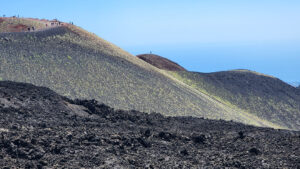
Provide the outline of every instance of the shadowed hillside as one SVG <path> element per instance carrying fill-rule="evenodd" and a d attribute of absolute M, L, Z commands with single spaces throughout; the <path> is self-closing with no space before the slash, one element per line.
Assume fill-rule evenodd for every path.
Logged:
<path fill-rule="evenodd" d="M 172 61 L 157 55 L 153 54 L 140 54 L 142 55 L 137 55 L 137 57 L 154 66 L 160 69 L 162 69 L 172 71 L 185 71 L 185 69 L 176 63 Z"/>
<path fill-rule="evenodd" d="M 169 115 L 173 116 L 180 115 L 203 117 L 214 119 L 218 119 L 233 120 L 249 124 L 279 128 L 285 128 L 285 126 L 280 126 L 261 119 L 259 117 L 231 108 L 220 102 L 200 92 L 173 78 L 169 75 L 153 66 L 134 56 L 122 50 L 118 47 L 78 27 L 68 24 L 63 24 L 63 26 L 57 26 L 47 29 L 41 29 L 36 31 L 30 32 L 0 33 L 0 79 L 21 82 L 26 82 L 41 86 L 46 86 L 65 96 L 76 98 L 95 99 L 115 108 L 128 110 L 132 109 L 147 112 L 160 112 L 165 115 Z M 24 24 L 26 24 L 26 20 L 23 20 Z"/>
<path fill-rule="evenodd" d="M 147 114 L 136 111 L 115 110 L 94 100 L 73 100 L 63 97 L 44 87 L 38 87 L 28 84 L 9 82 L 0 82 L 0 165 L 4 168 L 282 168 L 300 168 L 299 143 L 300 133 L 296 132 L 249 126 L 238 123 L 189 117 L 166 117 L 156 113 Z"/>
<path fill-rule="evenodd" d="M 268 121 L 293 129 L 300 130 L 300 91 L 293 87 L 276 78 L 255 72 L 244 70 L 234 70 L 232 71 L 228 71 L 212 73 L 182 72 L 169 72 L 175 77 L 198 90 L 209 95 L 226 104 L 232 107 L 237 107 Z"/>

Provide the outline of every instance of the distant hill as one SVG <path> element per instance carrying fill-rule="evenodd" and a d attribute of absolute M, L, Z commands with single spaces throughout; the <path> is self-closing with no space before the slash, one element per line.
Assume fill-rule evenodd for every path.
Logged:
<path fill-rule="evenodd" d="M 190 117 L 165 117 L 158 113 L 147 114 L 133 110 L 132 111 L 116 110 L 94 100 L 72 100 L 62 96 L 45 87 L 39 87 L 29 84 L 0 81 L 0 158 L 1 168 L 202 168 L 266 168 L 299 168 L 299 142 L 300 132 L 273 129 L 250 126 L 223 120 L 212 120 Z"/>
<path fill-rule="evenodd" d="M 226 71 L 213 73 L 182 72 L 169 72 L 175 77 L 187 84 L 204 93 L 215 98 L 220 101 L 232 107 L 237 107 L 268 121 L 295 129 L 300 129 L 300 91 L 293 87 L 274 77 L 251 71 L 247 70 L 234 70 L 230 71 Z"/>
<path fill-rule="evenodd" d="M 299 93 L 300 86 L 295 88 L 280 80 L 274 77 L 256 72 L 242 69 L 241 70 L 237 70 L 209 73 L 203 73 L 184 71 L 169 71 L 168 73 L 172 75 L 175 78 L 204 94 L 215 99 L 231 108 L 241 112 L 246 112 L 254 115 L 264 120 L 295 130 L 300 130 L 300 91 Z M 158 68 L 167 70 L 167 69 L 157 66 Z M 144 60 L 147 62 L 151 62 L 151 58 L 150 61 Z"/>
<path fill-rule="evenodd" d="M 185 71 L 185 69 L 178 64 L 170 60 L 165 58 L 158 55 L 152 54 L 140 54 L 142 55 L 137 55 L 137 57 L 156 67 L 160 69 L 162 69 L 172 71 Z"/>
<path fill-rule="evenodd" d="M 159 112 L 165 115 L 174 116 L 180 115 L 202 117 L 213 119 L 217 119 L 232 120 L 259 126 L 267 126 L 277 128 L 287 128 L 261 119 L 259 117 L 233 109 L 222 103 L 200 92 L 176 79 L 165 72 L 130 54 L 124 51 L 118 47 L 76 26 L 62 22 L 60 26 L 54 25 L 40 28 L 33 31 L 28 31 L 0 33 L 0 80 L 9 80 L 19 82 L 27 82 L 35 85 L 48 87 L 61 94 L 70 98 L 95 99 L 117 109 L 131 110 L 132 109 L 145 112 Z M 44 21 L 18 18 L 10 18 L 11 26 L 21 23 L 30 27 L 33 21 L 35 25 L 45 25 Z"/>

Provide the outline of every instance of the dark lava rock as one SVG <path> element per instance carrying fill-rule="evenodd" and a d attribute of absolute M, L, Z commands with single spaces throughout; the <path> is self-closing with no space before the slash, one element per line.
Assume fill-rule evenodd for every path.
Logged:
<path fill-rule="evenodd" d="M 150 129 L 147 129 L 144 133 L 145 138 L 146 137 L 150 137 L 151 136 L 151 132 Z"/>
<path fill-rule="evenodd" d="M 0 82 L 0 167 L 5 168 L 300 168 L 300 133 L 295 131 L 279 130 L 251 126 L 220 120 L 209 120 L 201 118 L 185 117 L 165 117 L 157 113 L 148 114 L 134 111 L 115 110 L 94 100 L 71 100 L 43 87 L 37 87 L 30 84 L 7 82 Z"/>
<path fill-rule="evenodd" d="M 137 139 L 139 143 L 145 147 L 146 148 L 152 147 L 151 146 L 151 144 L 142 138 L 141 137 Z"/>
<path fill-rule="evenodd" d="M 176 138 L 176 136 L 170 133 L 166 132 L 159 132 L 158 137 L 164 140 L 169 141 L 172 139 Z"/>
<path fill-rule="evenodd" d="M 260 150 L 259 150 L 256 148 L 251 148 L 249 151 L 249 153 L 253 155 L 257 155 L 261 154 Z"/>
<path fill-rule="evenodd" d="M 245 137 L 244 132 L 241 131 L 239 132 L 238 133 L 240 139 L 244 139 Z"/>
<path fill-rule="evenodd" d="M 206 139 L 205 135 L 201 134 L 203 135 L 197 136 L 193 136 L 192 139 L 195 143 L 200 144 L 204 144 L 204 143 Z"/>
<path fill-rule="evenodd" d="M 184 156 L 185 156 L 189 155 L 188 151 L 185 149 L 179 152 Z"/>

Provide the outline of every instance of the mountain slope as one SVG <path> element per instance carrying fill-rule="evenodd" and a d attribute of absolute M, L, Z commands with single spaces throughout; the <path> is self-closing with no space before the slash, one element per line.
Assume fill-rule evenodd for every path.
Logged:
<path fill-rule="evenodd" d="M 276 78 L 256 72 L 245 70 L 234 70 L 232 71 L 227 71 L 211 73 L 203 73 L 184 71 L 167 71 L 170 75 L 202 93 L 213 98 L 239 112 L 244 112 L 244 115 L 248 113 L 266 121 L 270 122 L 295 130 L 300 130 L 300 92 L 296 88 L 291 86 Z M 152 60 L 143 60 L 147 62 L 158 62 L 154 59 Z M 154 65 L 158 65 L 157 63 L 151 64 Z M 157 67 L 163 69 L 165 68 Z"/>
<path fill-rule="evenodd" d="M 198 90 L 211 96 L 230 106 L 239 108 L 257 116 L 263 119 L 292 129 L 299 130 L 300 128 L 300 91 L 276 78 L 247 70 L 234 70 L 232 71 L 228 71 L 212 73 L 182 72 L 169 72 L 175 77 Z"/>
<path fill-rule="evenodd" d="M 227 71 L 212 73 L 203 73 L 184 71 L 169 71 L 168 73 L 178 80 L 206 95 L 213 98 L 239 112 L 244 112 L 244 114 L 249 114 L 254 115 L 259 118 L 294 130 L 300 130 L 300 93 L 293 87 L 276 78 L 256 72 L 245 70 L 235 70 L 233 71 Z M 145 61 L 155 66 L 159 65 L 155 59 L 142 59 Z M 156 66 L 161 69 L 166 69 L 160 66 Z"/>
<path fill-rule="evenodd" d="M 0 163 L 2 168 L 200 168 L 300 168 L 299 144 L 300 132 L 289 131 L 255 127 L 221 120 L 211 120 L 189 117 L 165 117 L 157 113 L 150 114 L 133 111 L 116 110 L 93 100 L 73 100 L 63 97 L 44 87 L 37 87 L 30 84 L 0 81 Z"/>
<path fill-rule="evenodd" d="M 38 30 L 46 28 L 46 24 L 50 26 L 51 24 L 51 22 L 47 20 L 41 20 L 30 18 L 25 18 L 7 17 L 0 17 L 0 32 L 23 32 L 28 31 L 28 27 L 29 28 L 29 32 L 33 28 L 36 30 Z"/>
<path fill-rule="evenodd" d="M 60 93 L 74 98 L 76 96 L 80 98 L 95 98 L 117 108 L 136 109 L 150 112 L 157 109 L 156 99 L 160 97 L 166 101 L 177 102 L 175 97 L 171 98 L 174 93 L 172 89 L 177 89 L 178 87 L 165 77 L 154 71 L 149 68 L 138 65 L 132 61 L 126 59 L 132 56 L 114 46 L 104 41 L 96 42 L 90 41 L 90 37 L 86 37 L 82 35 L 78 35 L 77 27 L 75 31 L 67 27 L 57 27 L 45 31 L 33 32 L 7 33 L 0 36 L 2 40 L 0 48 L 1 50 L 0 73 L 1 79 L 8 80 L 30 82 L 39 85 L 50 87 L 54 89 Z M 183 90 L 177 95 L 185 94 Z M 169 90 L 170 96 L 165 92 Z M 7 42 L 2 39 L 10 39 Z M 166 109 L 162 109 L 159 111 L 166 111 Z"/>
<path fill-rule="evenodd" d="M 292 86 L 298 88 L 296 87 L 300 86 L 300 82 L 288 82 L 288 84 L 290 84 Z"/>
<path fill-rule="evenodd" d="M 0 33 L 0 79 L 21 82 L 26 82 L 41 86 L 46 86 L 65 96 L 73 98 L 78 98 L 95 99 L 115 108 L 128 110 L 132 109 L 147 112 L 160 112 L 166 115 L 174 116 L 179 115 L 203 117 L 214 119 L 218 119 L 233 120 L 249 124 L 279 128 L 285 128 L 285 126 L 280 126 L 261 119 L 248 113 L 233 109 L 218 101 L 200 92 L 173 78 L 169 75 L 153 66 L 122 50 L 118 47 L 100 38 L 73 25 L 63 23 L 63 26 L 56 26 L 38 29 L 34 31 L 26 32 Z M 15 22 L 11 21 L 11 23 L 19 24 L 19 17 Z M 26 25 L 27 19 L 21 22 Z M 28 25 L 32 23 L 30 19 Z M 44 21 L 40 24 L 45 24 Z"/>
<path fill-rule="evenodd" d="M 137 57 L 154 66 L 160 69 L 162 69 L 172 71 L 185 71 L 185 69 L 176 63 L 172 61 L 157 55 L 153 54 L 140 54 L 142 55 L 137 55 Z"/>

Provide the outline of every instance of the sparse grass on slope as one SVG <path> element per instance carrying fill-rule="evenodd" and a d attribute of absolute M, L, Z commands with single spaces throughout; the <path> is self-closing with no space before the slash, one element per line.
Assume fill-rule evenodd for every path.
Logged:
<path fill-rule="evenodd" d="M 82 98 L 95 99 L 115 108 L 124 109 L 133 109 L 146 112 L 159 112 L 166 115 L 177 115 L 194 116 L 215 119 L 219 119 L 232 120 L 254 125 L 281 128 L 283 127 L 264 120 L 262 120 L 253 115 L 242 113 L 192 88 L 181 82 L 171 78 L 162 71 L 122 50 L 116 46 L 92 34 L 72 25 L 66 25 L 62 27 L 58 27 L 42 31 L 30 32 L 6 33 L 0 35 L 0 76 L 3 80 L 7 80 L 32 83 L 36 85 L 48 87 L 63 95 L 73 98 Z"/>
<path fill-rule="evenodd" d="M 206 94 L 224 103 L 233 108 L 236 107 L 241 109 L 263 119 L 288 128 L 299 130 L 300 128 L 300 92 L 291 86 L 286 84 L 277 78 L 246 70 L 237 70 L 233 71 L 230 71 L 211 73 L 183 72 L 168 72 L 178 79 L 201 92 Z"/>

